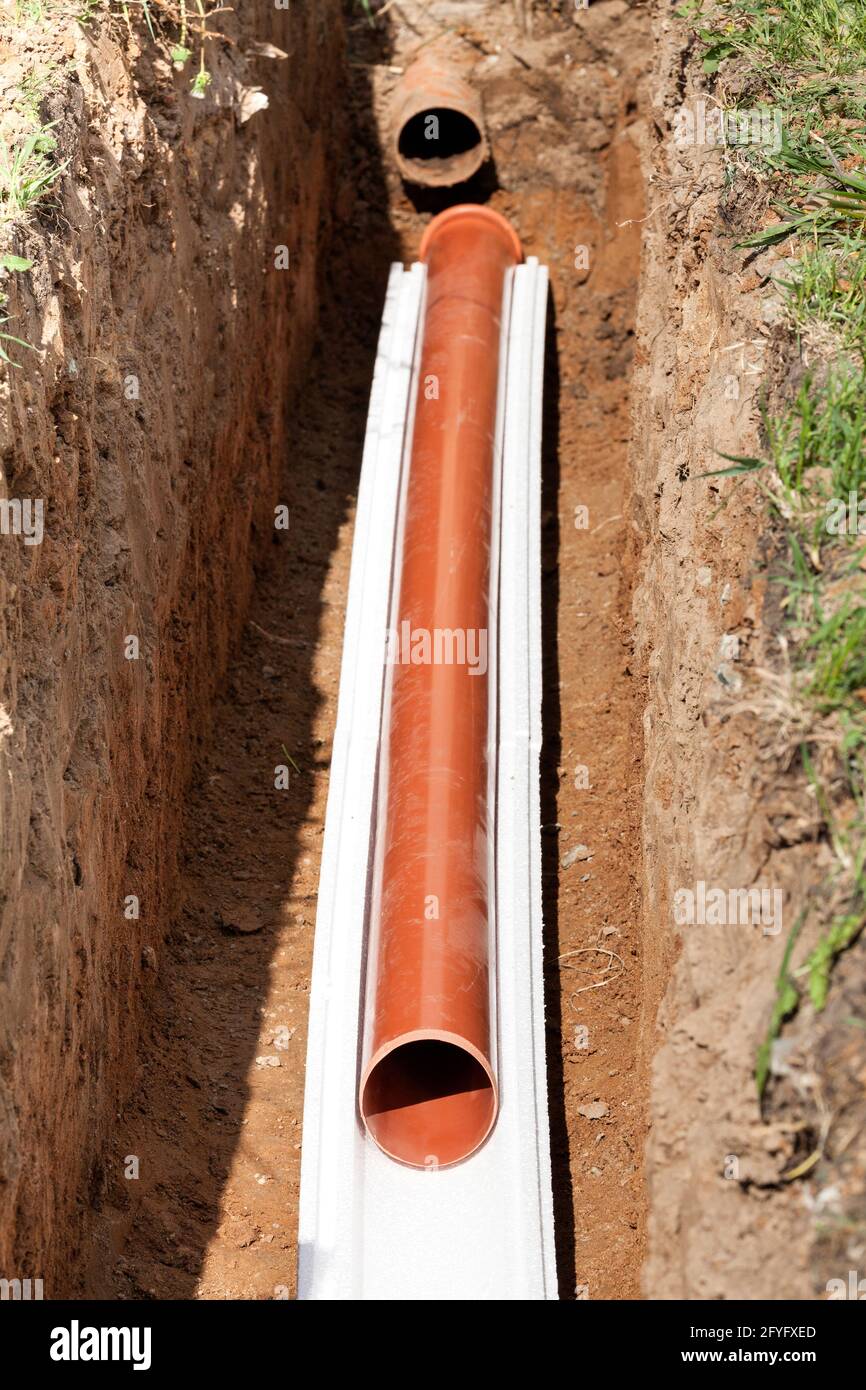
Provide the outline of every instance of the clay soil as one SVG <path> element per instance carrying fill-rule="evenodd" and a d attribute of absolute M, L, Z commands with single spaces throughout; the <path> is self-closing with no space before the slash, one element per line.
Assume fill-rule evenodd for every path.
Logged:
<path fill-rule="evenodd" d="M 120 1299 L 291 1297 L 293 1293 L 307 1010 L 318 878 L 352 538 L 353 510 L 378 321 L 389 261 L 412 259 L 437 200 L 410 197 L 380 152 L 388 91 L 418 45 L 436 36 L 484 89 L 495 167 L 469 192 L 512 218 L 528 252 L 549 265 L 552 285 L 545 450 L 545 736 L 543 791 L 551 1113 L 561 1297 L 637 1298 L 645 1238 L 642 1170 L 650 1025 L 642 1019 L 640 884 L 641 681 L 631 656 L 631 583 L 637 559 L 628 482 L 629 388 L 643 203 L 639 155 L 649 19 L 645 9 L 610 0 L 578 17 L 537 9 L 531 27 L 510 4 L 404 2 L 374 31 L 357 12 L 348 19 L 351 142 L 336 203 L 337 227 L 328 262 L 319 340 L 292 410 L 284 492 L 292 521 L 258 578 L 249 620 L 197 756 L 182 842 L 183 892 L 173 907 L 137 1064 L 137 1079 L 93 1200 L 96 1212 L 86 1254 L 69 1279 L 73 1294 Z M 274 768 L 290 767 L 289 789 L 274 790 Z M 123 1176 L 128 1154 L 138 1158 L 138 1179 Z"/>

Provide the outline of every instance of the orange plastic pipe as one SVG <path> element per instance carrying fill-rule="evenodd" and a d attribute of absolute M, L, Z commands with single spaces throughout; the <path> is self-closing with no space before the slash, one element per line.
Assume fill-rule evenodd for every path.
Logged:
<path fill-rule="evenodd" d="M 369 1041 L 360 1084 L 360 1112 L 371 1138 L 392 1158 L 416 1167 L 442 1167 L 468 1157 L 484 1142 L 495 1122 L 499 1097 L 491 1050 L 488 776 L 488 632 L 494 447 L 503 298 L 507 271 L 522 259 L 521 243 L 505 219 L 486 208 L 465 204 L 439 215 L 426 230 L 419 256 L 428 269 L 419 381 L 407 488 L 396 623 L 389 634 L 390 702 L 382 765 L 384 815 L 381 875 L 374 900 L 367 1024 Z"/>
<path fill-rule="evenodd" d="M 462 76 L 459 69 L 435 49 L 427 49 L 406 69 L 393 93 L 390 117 L 392 155 L 403 178 L 412 183 L 430 186 L 451 186 L 466 181 L 480 168 L 488 154 L 480 95 Z"/>

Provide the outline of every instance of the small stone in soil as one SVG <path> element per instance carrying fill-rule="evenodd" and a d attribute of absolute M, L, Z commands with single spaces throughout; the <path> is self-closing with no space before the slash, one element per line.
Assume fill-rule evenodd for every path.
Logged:
<path fill-rule="evenodd" d="M 561 862 L 563 868 L 567 868 L 576 862 L 592 859 L 592 853 L 586 845 L 578 844 L 567 851 L 563 856 Z"/>

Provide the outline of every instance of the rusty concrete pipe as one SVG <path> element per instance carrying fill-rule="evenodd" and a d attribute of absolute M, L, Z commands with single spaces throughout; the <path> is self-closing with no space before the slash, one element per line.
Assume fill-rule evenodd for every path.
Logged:
<path fill-rule="evenodd" d="M 463 79 L 457 67 L 429 51 L 423 53 L 405 72 L 393 95 L 390 120 L 392 149 L 399 172 L 410 183 L 428 186 L 449 187 L 467 180 L 480 168 L 488 153 L 480 95 Z"/>
<path fill-rule="evenodd" d="M 464 205 L 446 211 L 429 224 L 420 255 L 427 266 L 427 290 L 394 622 L 389 634 L 390 686 L 381 768 L 384 815 L 374 900 L 366 1019 L 367 1044 L 360 1088 L 360 1111 L 370 1136 L 393 1158 L 415 1167 L 446 1166 L 468 1157 L 483 1143 L 495 1123 L 499 1094 L 492 1058 L 490 923 L 488 891 L 491 833 L 488 814 L 489 632 L 494 454 L 503 297 L 507 271 L 523 258 L 519 240 L 505 219 L 486 208 Z"/>

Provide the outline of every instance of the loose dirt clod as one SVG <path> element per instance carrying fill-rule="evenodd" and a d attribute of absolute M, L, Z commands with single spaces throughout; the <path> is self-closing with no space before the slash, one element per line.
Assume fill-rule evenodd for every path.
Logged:
<path fill-rule="evenodd" d="M 577 1107 L 577 1113 L 591 1120 L 597 1120 L 609 1116 L 609 1108 L 605 1102 L 598 1101 Z"/>

